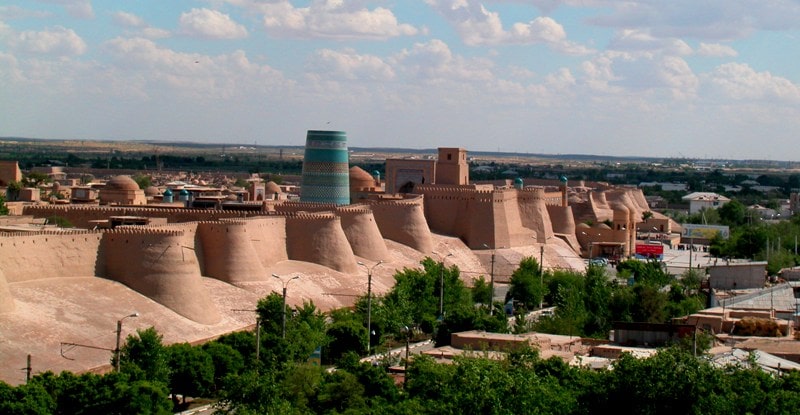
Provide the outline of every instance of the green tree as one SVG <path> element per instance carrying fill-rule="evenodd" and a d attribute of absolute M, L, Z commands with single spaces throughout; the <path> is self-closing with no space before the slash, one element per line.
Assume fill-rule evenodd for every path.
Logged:
<path fill-rule="evenodd" d="M 8 183 L 6 190 L 6 195 L 9 201 L 14 201 L 18 200 L 21 191 L 23 187 L 22 183 L 18 181 L 13 181 L 13 180 Z"/>
<path fill-rule="evenodd" d="M 152 178 L 149 176 L 141 174 L 138 174 L 133 177 L 133 179 L 138 185 L 140 189 L 145 189 L 151 186 L 152 184 Z"/>
<path fill-rule="evenodd" d="M 512 274 L 507 299 L 512 299 L 524 305 L 526 309 L 532 309 L 538 307 L 539 303 L 543 300 L 545 292 L 545 288 L 541 282 L 540 268 L 536 259 L 531 257 L 522 258 L 518 268 Z"/>
<path fill-rule="evenodd" d="M 585 292 L 585 308 L 587 313 L 583 332 L 591 337 L 607 338 L 611 325 L 612 320 L 610 303 L 612 296 L 612 288 L 608 280 L 604 267 L 590 265 L 586 272 L 586 278 L 584 282 Z"/>
<path fill-rule="evenodd" d="M 327 345 L 328 339 L 326 332 L 325 316 L 310 302 L 306 302 L 295 310 L 290 310 L 288 304 L 284 312 L 282 296 L 276 293 L 272 293 L 259 301 L 257 307 L 263 329 L 261 353 L 261 363 L 266 365 L 268 369 L 278 367 L 288 363 L 306 361 L 317 347 L 323 347 Z M 285 337 L 282 336 L 282 320 L 285 311 L 286 331 Z"/>
<path fill-rule="evenodd" d="M 336 363 L 346 352 L 354 352 L 358 354 L 363 354 L 366 350 L 367 330 L 359 316 L 347 309 L 334 310 L 331 314 L 333 321 L 327 328 L 327 334 L 330 340 L 326 349 L 325 357 L 327 362 Z"/>
<path fill-rule="evenodd" d="M 473 300 L 477 303 L 485 304 L 489 305 L 492 301 L 492 296 L 490 284 L 489 284 L 482 275 L 473 283 L 471 290 Z"/>
<path fill-rule="evenodd" d="M 207 396 L 213 388 L 214 382 L 214 363 L 211 357 L 200 347 L 194 347 L 186 343 L 178 343 L 166 347 L 170 371 L 169 390 L 177 407 L 177 396 L 182 395 L 182 402 L 185 406 L 187 396 L 194 397 Z"/>
<path fill-rule="evenodd" d="M 9 211 L 7 206 L 6 205 L 6 199 L 4 195 L 0 193 L 0 216 L 8 215 Z"/>
<path fill-rule="evenodd" d="M 48 183 L 53 180 L 46 174 L 38 172 L 31 172 L 24 176 L 22 180 L 23 185 L 27 187 L 31 187 L 35 188 L 44 183 Z"/>
<path fill-rule="evenodd" d="M 122 372 L 130 374 L 132 379 L 137 380 L 147 380 L 168 385 L 169 382 L 170 370 L 168 363 L 168 354 L 162 342 L 162 336 L 152 327 L 145 329 L 138 329 L 136 335 L 130 334 L 125 343 L 120 349 L 120 364 Z"/>
<path fill-rule="evenodd" d="M 53 399 L 41 385 L 34 383 L 13 387 L 3 382 L 0 382 L 0 413 L 12 415 L 45 415 L 55 413 L 57 407 Z"/>
<path fill-rule="evenodd" d="M 215 392 L 221 388 L 225 377 L 229 375 L 238 375 L 245 367 L 244 359 L 241 353 L 229 345 L 218 341 L 213 341 L 204 344 L 202 348 L 211 358 L 214 369 L 214 390 Z"/>
<path fill-rule="evenodd" d="M 735 199 L 733 199 L 717 209 L 720 218 L 720 222 L 722 225 L 733 226 L 739 226 L 744 225 L 747 221 L 747 208 L 742 203 Z"/>

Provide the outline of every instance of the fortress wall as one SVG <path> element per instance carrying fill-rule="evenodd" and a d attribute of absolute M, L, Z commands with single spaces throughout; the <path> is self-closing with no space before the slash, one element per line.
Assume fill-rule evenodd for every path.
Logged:
<path fill-rule="evenodd" d="M 493 248 L 502 247 L 509 247 L 531 245 L 533 241 L 534 232 L 523 226 L 517 198 L 519 192 L 515 189 L 503 189 L 492 192 L 492 215 L 494 226 L 495 243 Z M 481 217 L 476 217 L 479 222 Z"/>
<path fill-rule="evenodd" d="M 560 191 L 552 192 L 548 192 L 544 191 L 544 196 L 543 196 L 546 206 L 561 206 L 562 202 L 562 194 Z"/>
<path fill-rule="evenodd" d="M 642 191 L 643 190 L 636 188 L 638 189 L 628 189 L 628 193 L 632 200 L 639 208 L 643 212 L 650 211 L 650 208 Z"/>
<path fill-rule="evenodd" d="M 98 276 L 98 270 L 102 265 L 102 256 L 97 255 L 102 233 L 97 231 L 87 231 L 66 233 L 55 231 L 43 231 L 34 233 L 21 233 L 3 234 L 0 238 L 0 269 L 3 273 L 8 283 L 69 276 Z"/>
<path fill-rule="evenodd" d="M 8 284 L 2 269 L 0 269 L 0 313 L 12 312 L 16 308 L 15 304 L 14 299 L 9 289 Z"/>
<path fill-rule="evenodd" d="M 273 216 L 261 216 L 245 219 L 246 226 L 251 235 L 250 242 L 253 247 L 262 266 L 266 269 L 279 262 L 288 260 L 286 225 L 286 218 L 282 216 Z"/>
<path fill-rule="evenodd" d="M 407 246 L 424 253 L 431 253 L 433 246 L 431 232 L 424 214 L 423 197 L 419 196 L 414 198 L 397 201 L 390 201 L 370 200 L 366 201 L 370 206 L 379 229 L 383 237 Z"/>
<path fill-rule="evenodd" d="M 551 220 L 554 233 L 571 235 L 575 235 L 576 231 L 576 226 L 572 211 L 572 207 L 570 206 L 565 207 L 557 206 L 547 206 L 548 214 Z"/>
<path fill-rule="evenodd" d="M 494 198 L 492 192 L 482 192 L 478 194 L 473 193 L 467 201 L 467 212 L 461 215 L 463 225 L 460 226 L 459 233 L 453 236 L 461 237 L 471 249 L 485 249 L 484 244 L 490 248 L 502 246 L 509 246 L 508 230 L 504 222 L 498 224 L 495 212 Z M 502 230 L 499 234 L 497 231 L 498 227 Z M 501 221 L 505 219 L 501 214 L 500 216 Z"/>
<path fill-rule="evenodd" d="M 303 202 L 286 201 L 281 203 L 275 204 L 274 210 L 279 213 L 315 212 L 335 211 L 337 208 L 337 204 L 327 203 Z"/>
<path fill-rule="evenodd" d="M 200 266 L 194 251 L 185 247 L 187 237 L 186 232 L 178 230 L 151 228 L 129 228 L 104 232 L 100 249 L 106 260 L 104 277 L 118 281 L 185 317 L 202 324 L 215 324 L 221 320 L 219 312 L 213 306 L 209 293 L 205 291 L 201 277 Z"/>
<path fill-rule="evenodd" d="M 341 225 L 347 239 L 355 255 L 375 261 L 386 261 L 390 259 L 390 254 L 373 215 L 372 211 L 368 206 L 355 206 L 343 207 L 336 210 L 341 220 Z"/>
<path fill-rule="evenodd" d="M 545 241 L 553 236 L 553 231 L 554 227 L 549 214 L 547 205 L 545 202 L 543 189 L 526 189 L 518 192 L 518 200 L 520 213 L 523 226 L 536 232 L 536 242 L 541 243 L 545 243 Z"/>
<path fill-rule="evenodd" d="M 352 249 L 342 228 L 340 218 L 331 213 L 300 213 L 286 218 L 287 249 L 290 259 L 315 263 L 325 266 L 344 273 L 357 273 L 358 267 Z"/>
<path fill-rule="evenodd" d="M 415 192 L 424 195 L 425 217 L 429 227 L 432 231 L 443 234 L 461 237 L 465 237 L 464 217 L 467 213 L 469 202 L 473 197 L 476 191 L 474 187 L 433 185 L 416 185 Z"/>
<path fill-rule="evenodd" d="M 22 212 L 26 215 L 31 215 L 37 218 L 46 218 L 52 216 L 59 216 L 65 218 L 75 226 L 81 228 L 89 228 L 94 226 L 89 221 L 98 220 L 106 220 L 110 216 L 136 216 L 154 218 L 167 218 L 168 222 L 189 222 L 217 220 L 223 218 L 234 218 L 247 216 L 248 212 L 237 211 L 169 208 L 141 207 L 90 206 L 37 205 L 39 206 L 26 206 Z"/>
<path fill-rule="evenodd" d="M 198 225 L 198 239 L 203 251 L 203 274 L 233 284 L 254 281 L 263 281 L 267 279 L 267 275 L 252 241 L 260 236 L 255 229 L 250 229 L 245 221 L 229 221 L 224 222 L 203 222 Z"/>

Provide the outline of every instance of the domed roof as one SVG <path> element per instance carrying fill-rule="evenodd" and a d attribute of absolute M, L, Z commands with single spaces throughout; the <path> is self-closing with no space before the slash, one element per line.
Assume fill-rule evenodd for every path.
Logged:
<path fill-rule="evenodd" d="M 277 193 L 282 193 L 281 189 L 280 188 L 275 182 L 271 181 L 270 181 L 265 184 L 265 192 L 270 195 Z"/>
<path fill-rule="evenodd" d="M 154 186 L 148 186 L 144 191 L 145 195 L 148 196 L 156 196 L 160 194 L 160 192 L 158 188 Z"/>
<path fill-rule="evenodd" d="M 184 196 L 188 196 L 189 194 L 188 190 L 185 189 L 185 188 L 180 190 L 179 195 Z"/>
<path fill-rule="evenodd" d="M 173 196 L 173 192 L 168 188 L 164 191 L 163 196 L 165 196 L 169 197 Z"/>
<path fill-rule="evenodd" d="M 514 178 L 514 184 L 518 184 L 521 185 L 523 184 L 523 180 L 519 177 L 518 176 L 515 180 Z"/>
<path fill-rule="evenodd" d="M 354 166 L 349 169 L 350 180 L 361 181 L 366 181 L 371 182 L 375 179 L 371 175 L 364 170 L 357 166 Z"/>
<path fill-rule="evenodd" d="M 121 175 L 113 178 L 107 182 L 104 189 L 113 190 L 133 191 L 140 190 L 139 185 L 129 176 Z"/>
<path fill-rule="evenodd" d="M 376 170 L 375 169 L 372 173 L 373 176 L 376 177 L 380 176 L 381 175 L 380 171 Z"/>

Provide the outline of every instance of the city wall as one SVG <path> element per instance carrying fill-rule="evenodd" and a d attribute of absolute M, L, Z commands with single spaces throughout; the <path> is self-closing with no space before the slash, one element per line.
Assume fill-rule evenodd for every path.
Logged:
<path fill-rule="evenodd" d="M 333 213 L 327 212 L 319 213 L 297 213 L 286 218 L 287 248 L 290 259 L 316 263 L 344 273 L 357 273 L 357 265 L 354 255 L 341 224 L 341 219 Z"/>
<path fill-rule="evenodd" d="M 56 278 L 78 276 L 93 276 L 98 275 L 104 267 L 103 257 L 98 252 L 103 233 L 98 231 L 84 231 L 67 233 L 55 231 L 31 233 L 6 233 L 0 234 L 0 267 L 8 283 L 12 283 L 38 279 Z"/>
<path fill-rule="evenodd" d="M 373 200 L 363 201 L 370 206 L 379 229 L 383 237 L 407 246 L 424 253 L 430 253 L 433 249 L 433 242 L 430 229 L 425 218 L 423 196 L 419 196 L 407 199 L 389 201 Z"/>
<path fill-rule="evenodd" d="M 103 237 L 99 253 L 106 259 L 106 267 L 100 276 L 118 281 L 189 319 L 204 324 L 215 324 L 221 319 L 219 312 L 210 305 L 214 304 L 202 284 L 200 265 L 195 254 L 183 252 L 192 247 L 187 248 L 186 231 L 167 229 L 130 228 L 107 231 Z"/>
<path fill-rule="evenodd" d="M 365 205 L 352 205 L 350 206 L 338 208 L 336 212 L 341 219 L 341 225 L 345 235 L 355 255 L 374 261 L 389 261 L 390 254 L 379 229 L 371 209 Z"/>

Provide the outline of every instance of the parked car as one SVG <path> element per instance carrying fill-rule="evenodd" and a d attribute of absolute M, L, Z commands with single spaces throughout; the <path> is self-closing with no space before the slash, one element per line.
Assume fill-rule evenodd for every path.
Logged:
<path fill-rule="evenodd" d="M 609 263 L 607 259 L 603 257 L 598 257 L 590 259 L 589 264 L 592 265 L 607 266 Z"/>

